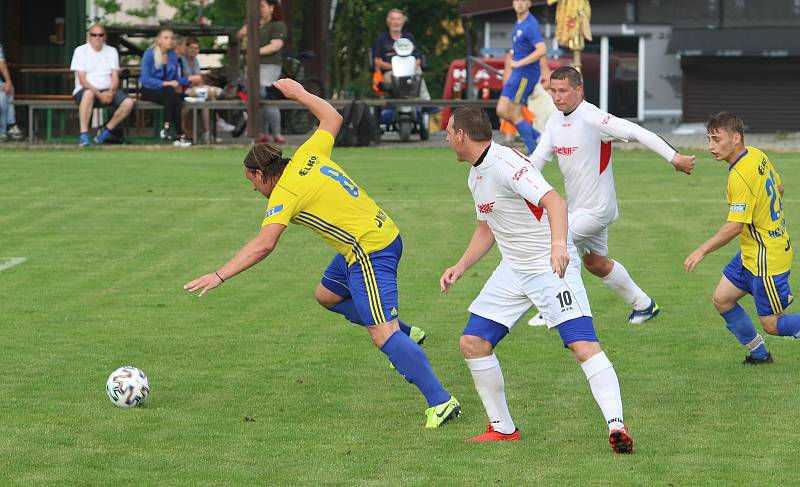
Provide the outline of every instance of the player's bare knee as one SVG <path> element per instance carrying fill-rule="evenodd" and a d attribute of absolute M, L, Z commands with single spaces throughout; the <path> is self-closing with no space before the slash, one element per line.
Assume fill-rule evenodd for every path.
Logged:
<path fill-rule="evenodd" d="M 599 256 L 591 254 L 586 254 L 582 259 L 584 265 L 589 272 L 601 278 L 607 276 L 613 268 L 613 262 L 605 256 Z"/>
<path fill-rule="evenodd" d="M 342 301 L 342 298 L 334 293 L 333 293 L 323 286 L 320 283 L 315 290 L 315 298 L 320 305 L 328 309 L 331 308 L 337 304 Z"/>
<path fill-rule="evenodd" d="M 778 336 L 777 321 L 780 315 L 771 315 L 769 316 L 760 316 L 759 318 L 763 329 L 768 335 Z"/>
<path fill-rule="evenodd" d="M 584 362 L 602 351 L 602 350 L 598 342 L 582 341 L 577 341 L 570 344 L 569 347 L 575 357 L 580 363 Z"/>
<path fill-rule="evenodd" d="M 736 304 L 736 302 L 731 300 L 727 297 L 715 291 L 712 297 L 712 303 L 719 313 L 723 313 L 733 308 Z"/>
<path fill-rule="evenodd" d="M 460 338 L 460 348 L 465 358 L 469 359 L 485 357 L 491 355 L 493 349 L 491 342 L 480 337 L 469 335 L 462 335 Z"/>

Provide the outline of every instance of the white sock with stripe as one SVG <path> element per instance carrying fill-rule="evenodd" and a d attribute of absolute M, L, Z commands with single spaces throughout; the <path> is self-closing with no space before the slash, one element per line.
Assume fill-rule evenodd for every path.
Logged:
<path fill-rule="evenodd" d="M 592 393 L 606 420 L 609 430 L 620 429 L 624 426 L 621 394 L 617 376 L 612 364 L 602 350 L 582 363 L 581 366 L 589 382 Z"/>
<path fill-rule="evenodd" d="M 507 406 L 504 389 L 504 378 L 496 355 L 492 354 L 491 356 L 475 359 L 465 359 L 471 372 L 476 389 L 487 413 L 490 423 L 495 431 L 506 434 L 512 434 L 516 429 Z"/>
<path fill-rule="evenodd" d="M 612 260 L 613 266 L 609 274 L 602 278 L 603 283 L 618 294 L 623 300 L 629 304 L 636 310 L 643 310 L 649 307 L 651 303 L 651 298 L 646 294 L 642 290 L 632 279 L 623 265 L 616 261 Z"/>

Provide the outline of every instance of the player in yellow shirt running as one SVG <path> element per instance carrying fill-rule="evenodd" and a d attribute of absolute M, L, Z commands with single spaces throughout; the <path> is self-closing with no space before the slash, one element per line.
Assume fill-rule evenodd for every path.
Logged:
<path fill-rule="evenodd" d="M 397 269 L 402 253 L 402 240 L 393 221 L 341 167 L 330 159 L 334 141 L 342 123 L 342 116 L 326 101 L 309 93 L 298 83 L 290 79 L 283 79 L 272 84 L 288 98 L 295 100 L 307 107 L 320 122 L 318 129 L 295 153 L 291 159 L 283 158 L 281 149 L 269 144 L 255 145 L 244 160 L 244 174 L 255 189 L 269 199 L 260 233 L 217 271 L 200 277 L 184 285 L 189 292 L 200 291 L 199 297 L 266 258 L 274 249 L 281 235 L 290 223 L 306 226 L 320 236 L 338 252 L 324 273 L 316 292 L 316 298 L 321 305 L 366 328 L 375 346 L 387 355 L 400 374 L 419 389 L 428 402 L 426 427 L 434 428 L 460 414 L 460 403 L 446 391 L 433 372 L 425 352 L 400 328 L 397 283 Z"/>
<path fill-rule="evenodd" d="M 707 125 L 709 150 L 715 159 L 728 162 L 727 198 L 729 209 L 727 221 L 718 232 L 687 257 L 684 264 L 685 272 L 692 272 L 706 255 L 722 247 L 738 235 L 740 239 L 741 249 L 725 268 L 713 296 L 714 305 L 725 320 L 729 330 L 750 352 L 742 364 L 753 365 L 774 362 L 762 338 L 756 331 L 748 315 L 737 302 L 746 294 L 751 294 L 754 298 L 758 315 L 764 330 L 767 334 L 800 338 L 800 314 L 784 314 L 784 309 L 794 302 L 788 280 L 793 258 L 793 251 L 786 225 L 782 200 L 783 188 L 779 175 L 767 156 L 757 148 L 744 145 L 743 121 L 733 113 L 721 112 L 710 119 Z"/>

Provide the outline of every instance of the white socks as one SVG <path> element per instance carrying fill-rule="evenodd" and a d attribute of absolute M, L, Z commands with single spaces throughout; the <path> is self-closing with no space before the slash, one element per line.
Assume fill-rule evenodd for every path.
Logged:
<path fill-rule="evenodd" d="M 644 293 L 632 279 L 623 265 L 616 261 L 612 260 L 613 264 L 611 272 L 606 276 L 602 278 L 603 282 L 636 310 L 643 310 L 649 307 L 651 303 L 651 298 Z"/>
<path fill-rule="evenodd" d="M 465 359 L 471 372 L 476 389 L 487 413 L 490 423 L 495 431 L 505 434 L 512 434 L 516 429 L 507 406 L 504 389 L 504 380 L 497 356 L 493 355 L 476 359 Z"/>
<path fill-rule="evenodd" d="M 618 379 L 613 366 L 605 354 L 601 351 L 582 363 L 581 366 L 589 382 L 592 393 L 604 416 L 610 430 L 615 429 L 620 429 L 624 426 L 623 421 L 623 412 L 621 396 Z"/>

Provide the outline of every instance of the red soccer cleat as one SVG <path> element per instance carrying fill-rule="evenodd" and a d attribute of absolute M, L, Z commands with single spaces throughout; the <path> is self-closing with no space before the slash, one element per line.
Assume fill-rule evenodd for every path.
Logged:
<path fill-rule="evenodd" d="M 512 434 L 505 434 L 494 430 L 491 424 L 487 428 L 486 432 L 481 435 L 470 438 L 464 441 L 473 442 L 496 441 L 520 441 L 520 433 L 517 428 Z"/>
<path fill-rule="evenodd" d="M 627 426 L 623 426 L 623 429 L 615 429 L 610 432 L 609 437 L 609 442 L 613 451 L 618 454 L 634 454 L 633 439 L 628 433 Z"/>

